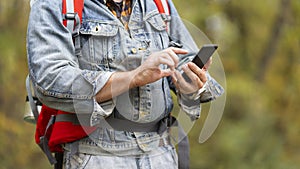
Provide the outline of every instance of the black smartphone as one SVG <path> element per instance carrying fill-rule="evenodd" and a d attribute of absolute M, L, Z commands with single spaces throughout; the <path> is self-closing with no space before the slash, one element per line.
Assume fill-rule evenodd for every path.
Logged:
<path fill-rule="evenodd" d="M 218 46 L 219 45 L 213 44 L 204 44 L 201 49 L 196 54 L 194 53 L 189 54 L 183 59 L 179 61 L 177 69 L 181 70 L 181 66 L 191 61 L 196 64 L 199 68 L 203 68 L 203 67 L 207 62 L 216 50 L 217 50 Z"/>
<path fill-rule="evenodd" d="M 208 61 L 215 51 L 217 50 L 218 46 L 219 45 L 213 44 L 205 44 L 199 51 L 195 57 L 193 58 L 192 62 L 196 64 L 199 68 L 203 68 L 204 66 Z"/>
<path fill-rule="evenodd" d="M 215 51 L 217 50 L 218 46 L 219 45 L 213 44 L 206 44 L 202 46 L 202 47 L 196 55 L 195 54 L 191 54 L 192 57 L 186 56 L 185 59 L 181 60 L 178 65 L 178 69 L 179 68 L 182 75 L 187 82 L 191 82 L 191 81 L 185 73 L 181 70 L 181 66 L 191 61 L 196 64 L 199 68 L 203 68 L 204 66 L 208 61 Z"/>

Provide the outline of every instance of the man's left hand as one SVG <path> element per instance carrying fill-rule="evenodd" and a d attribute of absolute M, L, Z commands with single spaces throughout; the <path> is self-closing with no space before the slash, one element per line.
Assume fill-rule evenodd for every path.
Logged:
<path fill-rule="evenodd" d="M 195 64 L 191 62 L 187 63 L 187 64 L 182 66 L 182 70 L 186 73 L 187 77 L 191 80 L 191 82 L 187 82 L 179 71 L 177 71 L 175 72 L 176 78 L 177 79 L 173 78 L 173 82 L 178 90 L 182 93 L 185 94 L 189 94 L 197 92 L 198 90 L 202 88 L 207 80 L 206 73 L 206 71 L 211 63 L 209 60 L 210 63 L 207 63 L 205 69 L 204 68 L 202 69 L 200 68 Z"/>

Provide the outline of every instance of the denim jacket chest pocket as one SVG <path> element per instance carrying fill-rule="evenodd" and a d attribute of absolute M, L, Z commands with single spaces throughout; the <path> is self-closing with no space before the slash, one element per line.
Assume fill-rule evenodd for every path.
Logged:
<path fill-rule="evenodd" d="M 81 46 L 82 54 L 79 58 L 79 63 L 81 68 L 85 69 L 101 71 L 109 71 L 109 65 L 114 62 L 118 55 L 120 57 L 120 43 L 118 35 L 119 30 L 119 26 L 113 21 L 104 21 L 86 20 L 88 21 L 83 21 L 80 30 Z"/>
<path fill-rule="evenodd" d="M 166 25 L 162 18 L 160 14 L 154 11 L 147 13 L 146 15 L 143 19 L 135 18 L 135 16 L 131 17 L 131 21 L 129 26 L 131 30 L 131 37 L 137 40 L 147 42 L 149 46 L 152 50 L 161 50 L 167 48 L 169 40 L 167 31 L 166 30 Z"/>

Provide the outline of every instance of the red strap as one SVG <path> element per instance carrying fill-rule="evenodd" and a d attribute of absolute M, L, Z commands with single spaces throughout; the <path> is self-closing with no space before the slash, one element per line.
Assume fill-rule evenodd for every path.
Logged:
<path fill-rule="evenodd" d="M 75 12 L 79 15 L 80 19 L 80 23 L 82 20 L 82 13 L 84 5 L 84 0 L 73 0 L 74 4 L 74 12 Z M 67 0 L 62 0 L 62 13 L 65 14 L 66 14 L 67 10 L 66 3 Z M 67 23 L 67 20 L 63 20 L 63 23 L 66 27 Z"/>
<path fill-rule="evenodd" d="M 97 127 L 83 126 L 79 125 L 75 125 L 70 122 L 55 122 L 55 124 L 53 126 L 52 132 L 49 141 L 49 147 L 52 152 L 61 152 L 62 150 L 61 144 L 72 142 L 83 138 L 87 136 L 97 129 Z M 58 110 L 57 114 L 68 114 L 67 112 L 59 111 Z"/>
<path fill-rule="evenodd" d="M 159 13 L 164 14 L 169 14 L 167 15 L 171 14 L 169 12 L 169 8 L 168 1 L 166 0 L 154 0 L 155 3 L 158 9 Z M 165 1 L 165 5 L 167 6 L 164 6 L 162 1 Z"/>
<path fill-rule="evenodd" d="M 66 0 L 62 0 L 62 14 L 66 14 Z M 67 20 L 63 20 L 64 27 L 65 26 L 67 26 Z"/>
<path fill-rule="evenodd" d="M 78 12 L 78 14 L 80 18 L 80 22 L 82 22 L 82 13 L 84 5 L 84 0 L 74 0 L 74 9 L 77 14 Z"/>
<path fill-rule="evenodd" d="M 155 3 L 160 14 L 164 15 L 165 16 L 169 16 L 170 14 L 170 9 L 169 5 L 168 0 L 154 0 Z M 166 30 L 169 34 L 170 29 L 169 31 L 169 27 L 170 27 L 168 22 L 166 21 L 165 20 L 166 26 Z"/>

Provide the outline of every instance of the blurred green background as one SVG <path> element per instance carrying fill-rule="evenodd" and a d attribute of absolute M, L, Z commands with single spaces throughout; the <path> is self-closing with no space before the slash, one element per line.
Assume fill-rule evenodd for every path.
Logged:
<path fill-rule="evenodd" d="M 203 144 L 198 143 L 199 134 L 206 114 L 198 121 L 189 134 L 191 146 L 191 169 L 296 169 L 300 167 L 300 106 L 299 102 L 300 84 L 300 0 L 254 0 L 250 1 L 242 0 L 189 0 L 185 1 L 173 0 L 182 17 L 195 25 L 206 34 L 213 43 L 217 43 L 220 47 L 218 51 L 225 70 L 227 85 L 226 91 L 227 97 L 225 110 L 221 121 L 217 129 L 211 138 Z M 0 169 L 15 169 L 52 168 L 45 157 L 34 142 L 34 134 L 35 126 L 23 122 L 23 118 L 25 95 L 25 78 L 27 74 L 26 45 L 26 31 L 29 9 L 29 0 L 0 0 L 0 125 Z"/>

